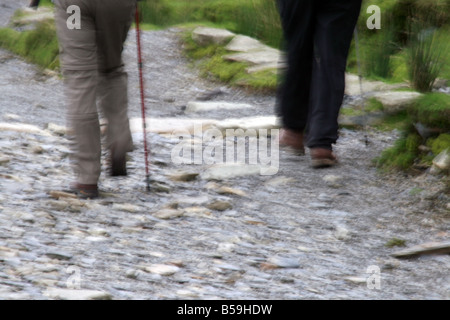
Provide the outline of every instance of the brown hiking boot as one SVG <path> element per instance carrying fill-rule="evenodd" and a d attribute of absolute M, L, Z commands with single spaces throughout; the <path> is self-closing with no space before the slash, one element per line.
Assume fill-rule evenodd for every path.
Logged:
<path fill-rule="evenodd" d="M 312 167 L 315 168 L 321 168 L 330 167 L 336 165 L 338 161 L 336 155 L 332 152 L 334 151 L 324 148 L 311 148 L 310 151 L 312 162 Z"/>
<path fill-rule="evenodd" d="M 279 140 L 280 146 L 288 147 L 298 155 L 304 155 L 305 153 L 305 148 L 303 143 L 304 135 L 302 132 L 300 132 L 288 129 L 283 129 L 280 131 L 280 135 Z"/>
<path fill-rule="evenodd" d="M 97 184 L 93 185 L 75 183 L 70 186 L 70 190 L 67 191 L 74 194 L 79 198 L 82 199 L 94 199 L 99 197 L 98 186 L 96 185 Z"/>

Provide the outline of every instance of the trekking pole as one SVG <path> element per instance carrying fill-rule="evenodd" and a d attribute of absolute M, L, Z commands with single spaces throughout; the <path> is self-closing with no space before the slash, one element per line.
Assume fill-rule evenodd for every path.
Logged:
<path fill-rule="evenodd" d="M 363 123 L 364 133 L 365 145 L 368 146 L 369 144 L 368 134 L 367 127 L 367 117 L 365 105 L 365 96 L 363 86 L 362 71 L 361 64 L 360 51 L 359 42 L 358 31 L 357 26 L 354 31 L 355 43 L 356 52 L 358 69 L 358 75 L 359 79 L 360 89 L 362 100 L 362 105 L 364 117 L 364 125 Z"/>
<path fill-rule="evenodd" d="M 148 156 L 149 154 L 147 144 L 147 130 L 146 117 L 145 98 L 144 91 L 143 70 L 143 66 L 141 48 L 141 39 L 139 23 L 139 7 L 137 3 L 135 15 L 136 29 L 137 50 L 138 56 L 138 65 L 140 84 L 141 108 L 142 113 L 143 135 L 144 146 L 145 158 L 146 185 L 146 190 L 150 192 L 150 185 L 149 164 Z"/>

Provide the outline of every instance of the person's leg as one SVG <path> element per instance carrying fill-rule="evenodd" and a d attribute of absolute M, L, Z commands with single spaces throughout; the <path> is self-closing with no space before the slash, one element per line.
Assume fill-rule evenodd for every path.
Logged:
<path fill-rule="evenodd" d="M 97 83 L 97 48 L 94 21 L 91 14 L 92 10 L 88 0 L 55 0 L 56 10 L 56 22 L 58 38 L 60 46 L 60 60 L 63 72 L 67 107 L 67 124 L 73 140 L 72 145 L 72 158 L 77 184 L 84 185 L 97 185 L 101 170 L 101 153 L 100 130 L 96 105 Z M 66 11 L 69 5 L 78 5 L 81 10 L 81 29 L 68 29 L 67 20 L 70 15 Z"/>
<path fill-rule="evenodd" d="M 127 74 L 124 70 L 122 58 L 123 46 L 133 19 L 136 3 L 135 1 L 112 0 L 97 0 L 96 17 L 97 41 L 99 50 L 98 54 L 99 74 L 100 78 L 98 94 L 99 102 L 99 106 L 108 123 L 107 128 L 107 146 L 111 154 L 111 175 L 126 175 L 126 152 L 132 151 L 133 145 L 128 116 L 128 78 Z"/>
<path fill-rule="evenodd" d="M 306 129 L 310 96 L 311 79 L 313 56 L 313 42 L 315 19 L 315 0 L 278 0 L 278 4 L 283 30 L 287 63 L 287 69 L 282 76 L 281 83 L 278 90 L 277 113 L 281 117 L 283 128 L 297 132 L 302 132 Z"/>
<path fill-rule="evenodd" d="M 361 0 L 329 0 L 318 2 L 317 20 L 315 30 L 315 42 L 318 59 L 314 66 L 313 75 L 313 81 L 311 93 L 310 115 L 309 122 L 307 147 L 312 148 L 320 148 L 332 150 L 332 145 L 336 143 L 338 138 L 338 118 L 344 95 L 345 87 L 345 73 L 349 49 L 353 33 L 359 16 L 361 5 Z"/>

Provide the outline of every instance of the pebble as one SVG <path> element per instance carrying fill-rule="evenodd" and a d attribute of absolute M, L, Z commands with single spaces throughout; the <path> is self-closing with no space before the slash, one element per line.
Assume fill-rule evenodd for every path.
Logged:
<path fill-rule="evenodd" d="M 226 201 L 217 200 L 207 205 L 207 208 L 211 210 L 221 211 L 225 211 L 231 209 L 232 209 L 232 205 L 230 202 Z"/>
<path fill-rule="evenodd" d="M 52 299 L 63 300 L 111 300 L 112 296 L 110 293 L 102 291 L 92 290 L 79 290 L 71 289 L 53 288 L 49 288 L 42 293 L 46 296 Z"/>
<path fill-rule="evenodd" d="M 184 212 L 180 210 L 172 209 L 164 208 L 166 209 L 162 209 L 154 213 L 153 214 L 154 217 L 165 220 L 176 218 L 180 217 L 184 215 Z"/>
<path fill-rule="evenodd" d="M 180 268 L 176 266 L 170 265 L 159 264 L 156 264 L 145 267 L 144 266 L 144 270 L 148 272 L 157 274 L 163 276 L 170 276 L 180 271 Z"/>

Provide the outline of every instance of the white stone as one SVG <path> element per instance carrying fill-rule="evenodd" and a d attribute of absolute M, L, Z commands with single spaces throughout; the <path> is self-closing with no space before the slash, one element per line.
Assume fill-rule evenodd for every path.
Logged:
<path fill-rule="evenodd" d="M 37 126 L 23 123 L 0 123 L 0 131 L 13 131 L 18 132 L 35 134 L 43 136 L 50 136 L 50 134 L 44 130 L 43 130 L 38 127 Z"/>
<path fill-rule="evenodd" d="M 283 60 L 282 54 L 279 50 L 267 47 L 260 50 L 249 52 L 231 54 L 223 56 L 224 60 L 239 62 L 245 62 L 254 65 L 277 63 Z"/>
<path fill-rule="evenodd" d="M 65 126 L 61 126 L 53 123 L 49 123 L 47 127 L 48 130 L 55 134 L 62 136 L 66 134 L 67 132 L 67 130 Z"/>
<path fill-rule="evenodd" d="M 126 203 L 124 204 L 115 203 L 112 207 L 113 210 L 122 211 L 133 213 L 135 213 L 140 211 L 143 209 L 139 206 L 135 205 Z"/>
<path fill-rule="evenodd" d="M 180 268 L 172 265 L 156 264 L 155 264 L 144 268 L 145 271 L 163 276 L 169 276 L 174 274 L 180 270 Z"/>
<path fill-rule="evenodd" d="M 225 48 L 230 51 L 243 52 L 248 52 L 265 48 L 267 46 L 255 39 L 247 36 L 241 35 L 236 35 Z"/>
<path fill-rule="evenodd" d="M 253 106 L 249 104 L 237 103 L 232 103 L 223 101 L 220 101 L 216 102 L 189 102 L 187 105 L 186 112 L 200 112 L 218 110 L 231 110 L 248 109 L 253 108 Z"/>
<path fill-rule="evenodd" d="M 72 289 L 52 288 L 48 288 L 43 294 L 48 297 L 52 299 L 63 300 L 111 300 L 112 298 L 111 294 L 103 291 L 89 290 L 76 290 Z"/>
<path fill-rule="evenodd" d="M 374 99 L 375 98 L 383 104 L 384 111 L 390 113 L 394 113 L 403 110 L 413 103 L 413 102 L 423 95 L 417 92 L 386 91 L 388 92 L 378 92 L 373 95 Z"/>
<path fill-rule="evenodd" d="M 198 27 L 193 31 L 192 35 L 192 39 L 199 45 L 204 46 L 212 43 L 215 44 L 224 44 L 230 39 L 236 35 L 228 30 L 222 29 L 203 27 Z"/>
<path fill-rule="evenodd" d="M 218 164 L 212 166 L 203 173 L 201 177 L 206 180 L 223 180 L 252 175 L 259 175 L 262 169 L 261 166 L 257 165 L 239 164 Z"/>
<path fill-rule="evenodd" d="M 432 164 L 441 170 L 450 170 L 450 148 L 445 149 L 447 150 L 442 151 L 439 155 L 435 157 Z"/>

